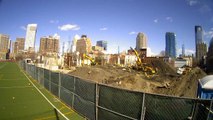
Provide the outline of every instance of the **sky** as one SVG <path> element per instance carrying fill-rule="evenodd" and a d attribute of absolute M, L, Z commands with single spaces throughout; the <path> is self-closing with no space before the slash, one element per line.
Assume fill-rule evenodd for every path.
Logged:
<path fill-rule="evenodd" d="M 153 55 L 157 55 L 163 50 L 165 50 L 165 32 L 174 32 L 176 35 L 178 54 L 182 52 L 180 50 L 183 43 L 185 45 L 186 53 L 191 55 L 195 50 L 195 37 L 194 26 L 199 25 L 203 27 L 204 31 L 204 41 L 208 44 L 213 36 L 213 0 L 0 0 L 0 33 L 10 35 L 10 39 L 14 42 L 17 37 L 26 37 L 26 28 L 27 24 L 35 23 L 38 25 L 36 37 L 36 46 L 39 46 L 41 37 L 57 34 L 60 36 L 61 46 L 63 42 L 71 41 L 76 34 L 80 35 L 85 34 L 92 40 L 92 45 L 96 45 L 96 41 L 100 40 L 104 40 L 108 41 L 108 53 L 118 53 L 118 45 L 120 50 L 121 51 L 128 50 L 130 46 L 134 48 L 136 45 L 136 37 L 139 31 L 145 33 L 148 39 L 148 47 L 150 48 Z"/>

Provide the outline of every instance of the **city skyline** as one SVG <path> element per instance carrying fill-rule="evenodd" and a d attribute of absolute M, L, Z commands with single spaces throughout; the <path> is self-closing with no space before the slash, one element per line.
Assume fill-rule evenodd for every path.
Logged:
<path fill-rule="evenodd" d="M 38 49 L 40 38 L 43 36 L 57 34 L 61 36 L 61 47 L 63 42 L 71 41 L 76 34 L 80 35 L 85 34 L 91 39 L 93 45 L 95 45 L 96 41 L 104 39 L 108 41 L 108 52 L 117 53 L 118 45 L 121 51 L 129 49 L 130 46 L 135 47 L 135 40 L 138 33 L 143 31 L 147 36 L 147 46 L 152 49 L 152 53 L 158 54 L 163 50 L 165 50 L 165 32 L 175 32 L 177 41 L 178 54 L 181 54 L 181 45 L 184 44 L 187 53 L 195 51 L 195 39 L 194 26 L 199 25 L 204 29 L 204 40 L 208 45 L 213 33 L 213 17 L 212 13 L 213 7 L 213 1 L 209 0 L 176 0 L 172 1 L 168 0 L 157 1 L 139 0 L 106 0 L 108 1 L 100 0 L 99 1 L 93 0 L 89 1 L 83 0 L 78 1 L 72 0 L 65 0 L 62 2 L 58 0 L 40 0 L 34 1 L 20 0 L 16 1 L 8 0 L 0 0 L 0 16 L 3 16 L 0 21 L 1 28 L 0 29 L 0 33 L 9 35 L 13 42 L 18 37 L 25 37 L 27 24 L 35 23 L 38 24 L 36 39 L 36 45 Z"/>

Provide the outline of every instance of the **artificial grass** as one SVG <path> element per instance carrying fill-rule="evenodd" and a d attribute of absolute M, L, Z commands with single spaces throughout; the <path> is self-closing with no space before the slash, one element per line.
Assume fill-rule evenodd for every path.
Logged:
<path fill-rule="evenodd" d="M 55 114 L 54 109 L 45 99 L 35 88 L 29 81 L 28 79 L 23 73 L 16 63 L 12 62 L 0 62 L 0 119 L 7 120 L 27 120 L 36 119 L 40 120 L 44 119 L 53 120 L 57 119 Z M 57 108 L 62 110 L 61 112 L 66 115 L 69 119 L 74 120 L 78 120 L 85 119 L 70 109 L 62 103 L 60 101 L 54 102 L 55 97 L 49 92 L 40 86 L 37 82 L 32 79 L 31 80 L 40 90 Z M 66 118 L 64 118 L 58 113 L 60 120 Z M 63 105 L 64 106 L 63 109 L 61 109 Z"/>

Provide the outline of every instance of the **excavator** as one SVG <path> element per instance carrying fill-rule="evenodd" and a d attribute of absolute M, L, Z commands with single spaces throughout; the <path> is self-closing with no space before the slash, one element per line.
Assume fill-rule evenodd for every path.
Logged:
<path fill-rule="evenodd" d="M 89 59 L 90 61 L 92 66 L 96 65 L 97 64 L 94 59 L 94 58 L 91 57 L 85 54 L 83 54 L 83 59 Z"/>
<path fill-rule="evenodd" d="M 131 47 L 129 48 L 133 51 L 134 51 L 135 54 L 137 58 L 136 63 L 137 64 L 133 66 L 133 69 L 140 70 L 142 70 L 143 71 L 145 76 L 150 79 L 151 78 L 157 73 L 157 71 L 151 67 L 150 66 L 146 66 L 148 65 L 143 63 L 142 62 L 137 51 Z"/>

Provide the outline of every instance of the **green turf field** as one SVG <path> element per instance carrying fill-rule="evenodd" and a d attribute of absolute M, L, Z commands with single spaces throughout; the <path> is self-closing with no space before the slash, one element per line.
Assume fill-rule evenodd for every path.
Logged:
<path fill-rule="evenodd" d="M 57 113 L 59 117 L 60 120 L 66 119 L 67 118 L 71 120 L 83 120 L 84 118 L 79 115 L 65 105 L 56 98 L 44 88 L 38 84 L 35 80 L 28 76 L 20 69 L 16 63 L 8 62 L 0 62 L 0 120 L 54 120 L 56 119 L 56 115 L 53 106 L 49 103 L 51 103 L 65 116 L 62 116 L 58 111 Z M 49 102 L 44 98 L 46 97 L 49 101 Z M 40 89 L 41 93 L 37 91 Z M 44 96 L 41 95 L 43 94 Z"/>

